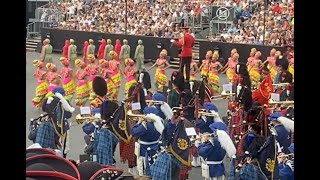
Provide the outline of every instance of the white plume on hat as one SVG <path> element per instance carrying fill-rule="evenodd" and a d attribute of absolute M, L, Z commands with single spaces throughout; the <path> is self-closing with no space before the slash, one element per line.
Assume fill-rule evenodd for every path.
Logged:
<path fill-rule="evenodd" d="M 64 109 L 65 110 L 72 113 L 73 111 L 74 113 L 75 108 L 70 106 L 70 105 L 65 99 L 62 95 L 63 94 L 61 94 L 57 92 L 56 94 L 55 92 L 55 96 L 59 98 L 61 103 L 62 103 L 62 105 Z"/>
<path fill-rule="evenodd" d="M 214 116 L 214 122 L 223 122 L 218 113 L 219 112 L 213 111 L 215 110 L 210 110 L 210 114 L 211 112 Z"/>
<path fill-rule="evenodd" d="M 38 148 L 42 148 L 42 147 L 39 143 L 35 143 L 31 145 L 26 149 L 33 149 Z"/>
<path fill-rule="evenodd" d="M 161 110 L 166 117 L 166 118 L 171 120 L 173 116 L 173 112 L 169 105 L 165 102 L 163 102 L 163 103 L 160 107 Z"/>
<path fill-rule="evenodd" d="M 280 116 L 282 117 L 277 118 L 277 122 L 278 121 L 285 127 L 288 132 L 294 132 L 294 121 L 293 121 L 290 119 L 286 117 Z"/>
<path fill-rule="evenodd" d="M 236 150 L 235 146 L 232 141 L 230 137 L 225 131 L 221 130 L 219 130 L 217 129 L 216 131 L 218 139 L 219 143 L 220 141 L 221 146 L 226 152 L 229 158 L 230 158 L 234 155 L 236 154 Z"/>
<path fill-rule="evenodd" d="M 157 130 L 161 135 L 164 129 L 164 126 L 162 122 L 163 121 L 162 118 L 152 113 L 148 114 L 146 116 L 155 121 L 153 122 L 156 130 Z"/>

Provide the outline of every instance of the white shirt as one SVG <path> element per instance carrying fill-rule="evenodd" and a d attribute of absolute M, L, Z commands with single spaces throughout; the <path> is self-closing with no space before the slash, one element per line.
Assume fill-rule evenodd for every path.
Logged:
<path fill-rule="evenodd" d="M 67 9 L 69 10 L 69 14 L 72 14 L 72 16 L 75 12 L 75 7 L 73 6 L 71 6 Z"/>

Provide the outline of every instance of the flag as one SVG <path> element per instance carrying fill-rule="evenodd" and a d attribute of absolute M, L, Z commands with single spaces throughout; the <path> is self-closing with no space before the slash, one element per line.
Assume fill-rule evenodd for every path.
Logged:
<path fill-rule="evenodd" d="M 263 80 L 257 89 L 253 91 L 252 96 L 253 101 L 258 101 L 260 105 L 268 104 L 269 97 L 271 92 L 272 92 L 273 87 L 272 86 L 272 81 L 270 73 L 263 79 Z"/>
<path fill-rule="evenodd" d="M 126 111 L 123 102 L 116 110 L 110 120 L 113 131 L 118 138 L 122 140 L 126 143 L 129 143 L 131 136 L 129 128 L 129 125 L 127 121 Z"/>
<path fill-rule="evenodd" d="M 191 166 L 190 155 L 189 139 L 186 132 L 183 121 L 179 121 L 173 134 L 173 140 L 171 144 L 169 146 L 170 151 L 174 156 L 177 159 L 183 164 L 187 166 Z"/>
<path fill-rule="evenodd" d="M 278 177 L 277 159 L 276 158 L 277 154 L 277 150 L 276 139 L 275 135 L 270 135 L 267 140 L 262 146 L 258 152 L 257 156 L 258 158 L 260 168 L 262 172 L 268 179 L 272 180 L 276 180 Z"/>

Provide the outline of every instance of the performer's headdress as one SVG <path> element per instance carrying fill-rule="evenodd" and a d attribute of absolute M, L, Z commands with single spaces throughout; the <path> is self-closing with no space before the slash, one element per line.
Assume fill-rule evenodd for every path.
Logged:
<path fill-rule="evenodd" d="M 74 39 L 70 39 L 70 44 L 74 44 L 75 43 Z"/>
<path fill-rule="evenodd" d="M 91 39 L 89 39 L 89 43 L 92 44 L 95 42 Z"/>
<path fill-rule="evenodd" d="M 181 73 L 178 71 L 174 71 L 171 76 L 171 80 L 174 85 L 181 91 L 183 91 L 185 88 L 184 78 L 182 74 L 183 73 Z"/>
<path fill-rule="evenodd" d="M 143 43 L 143 41 L 142 40 L 138 40 L 138 45 L 142 45 Z"/>
<path fill-rule="evenodd" d="M 86 67 L 85 63 L 81 60 L 80 59 L 76 59 L 75 62 L 75 66 L 79 68 L 85 68 Z"/>
<path fill-rule="evenodd" d="M 250 52 L 256 53 L 257 51 L 257 49 L 256 48 L 252 48 Z"/>
<path fill-rule="evenodd" d="M 123 41 L 123 44 L 127 45 L 128 43 L 128 42 L 125 38 Z"/>
<path fill-rule="evenodd" d="M 40 60 L 35 60 L 34 59 L 33 64 L 35 67 L 40 68 L 44 67 L 43 61 L 42 63 Z"/>
<path fill-rule="evenodd" d="M 65 67 L 69 67 L 69 59 L 68 61 L 65 57 L 63 60 L 60 59 L 61 64 L 65 66 Z"/>
<path fill-rule="evenodd" d="M 125 61 L 125 65 L 128 66 L 133 66 L 134 65 L 134 61 L 130 58 L 126 58 Z"/>
<path fill-rule="evenodd" d="M 77 168 L 73 163 L 63 158 L 55 155 L 43 154 L 42 155 L 38 155 L 30 157 L 26 159 L 26 177 L 37 177 L 37 178 L 41 177 L 41 179 L 64 179 L 75 180 L 80 179 L 80 174 Z"/>
<path fill-rule="evenodd" d="M 213 54 L 213 53 L 210 49 L 208 52 L 207 50 L 206 56 L 210 57 L 211 58 Z"/>
<path fill-rule="evenodd" d="M 89 54 L 87 57 L 87 58 L 90 63 L 94 63 L 95 59 L 95 56 L 93 54 Z"/>
<path fill-rule="evenodd" d="M 104 97 L 106 95 L 107 91 L 107 85 L 105 79 L 99 76 L 97 76 L 93 79 L 92 86 L 93 92 L 101 97 Z"/>
<path fill-rule="evenodd" d="M 107 44 L 112 44 L 112 40 L 111 39 L 107 39 Z"/>
<path fill-rule="evenodd" d="M 109 55 L 112 59 L 115 59 L 117 57 L 117 53 L 115 51 L 111 51 L 110 50 Z"/>
<path fill-rule="evenodd" d="M 56 72 L 57 71 L 57 67 L 52 63 L 47 63 L 46 66 L 47 70 L 52 72 Z"/>

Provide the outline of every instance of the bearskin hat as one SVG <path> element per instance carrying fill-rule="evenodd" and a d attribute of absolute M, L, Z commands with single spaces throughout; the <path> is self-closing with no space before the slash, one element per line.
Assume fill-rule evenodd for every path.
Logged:
<path fill-rule="evenodd" d="M 93 81 L 92 84 L 92 86 L 94 93 L 102 97 L 106 95 L 107 91 L 107 85 L 105 79 L 99 76 L 96 76 Z"/>

